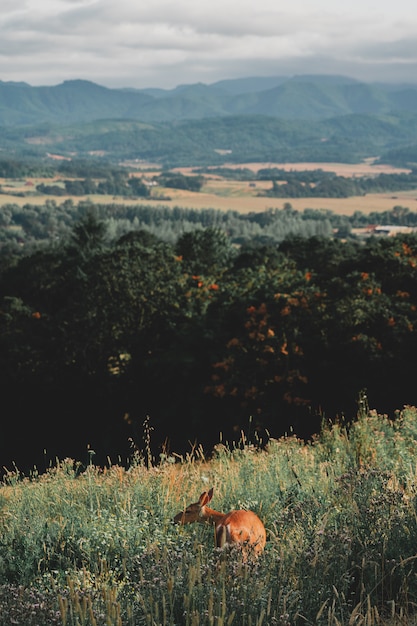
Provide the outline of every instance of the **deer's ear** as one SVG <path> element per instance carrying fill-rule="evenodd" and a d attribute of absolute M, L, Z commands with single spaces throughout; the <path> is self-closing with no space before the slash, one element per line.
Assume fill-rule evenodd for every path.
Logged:
<path fill-rule="evenodd" d="M 207 492 L 203 492 L 200 496 L 198 503 L 200 507 L 202 507 L 206 505 L 210 500 L 209 494 Z"/>
<path fill-rule="evenodd" d="M 200 497 L 199 499 L 199 503 L 200 507 L 206 506 L 205 505 L 209 502 L 210 502 L 213 496 L 213 488 L 212 488 L 207 492 L 203 492 Z"/>

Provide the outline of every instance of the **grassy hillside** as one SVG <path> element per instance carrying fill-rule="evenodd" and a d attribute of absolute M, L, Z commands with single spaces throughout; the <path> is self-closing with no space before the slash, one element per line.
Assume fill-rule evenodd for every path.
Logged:
<path fill-rule="evenodd" d="M 61 624 L 74 625 L 202 625 L 385 624 L 412 624 L 417 591 L 416 566 L 417 527 L 416 514 L 417 409 L 407 407 L 393 422 L 366 409 L 366 398 L 362 398 L 357 422 L 348 428 L 341 425 L 325 426 L 320 436 L 309 444 L 291 437 L 269 442 L 266 450 L 259 449 L 244 437 L 233 447 L 218 444 L 210 461 L 199 448 L 184 457 L 161 458 L 158 464 L 151 467 L 148 453 L 151 431 L 145 427 L 143 451 L 134 453 L 130 469 L 113 466 L 103 470 L 91 465 L 84 469 L 74 460 L 64 459 L 44 475 L 21 479 L 18 471 L 9 474 L 0 489 L 0 626 L 22 623 L 26 626 Z M 257 562 L 244 563 L 238 550 L 215 550 L 212 530 L 207 525 L 173 526 L 172 516 L 210 487 L 214 486 L 213 506 L 221 511 L 237 507 L 253 509 L 264 521 L 268 534 L 266 550 Z"/>

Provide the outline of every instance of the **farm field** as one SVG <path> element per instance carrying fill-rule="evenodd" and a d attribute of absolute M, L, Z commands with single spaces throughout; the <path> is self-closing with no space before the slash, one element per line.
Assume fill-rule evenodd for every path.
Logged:
<path fill-rule="evenodd" d="M 137 200 L 106 195 L 95 195 L 74 197 L 68 196 L 48 196 L 18 197 L 7 194 L 0 195 L 0 207 L 9 204 L 15 204 L 21 206 L 28 204 L 39 205 L 45 204 L 46 200 L 54 200 L 58 205 L 71 198 L 75 203 L 88 199 L 94 203 L 107 204 L 120 203 L 128 205 L 147 204 L 152 202 L 172 207 L 177 206 L 185 208 L 205 209 L 212 208 L 224 211 L 231 210 L 243 213 L 256 212 L 262 212 L 271 208 L 282 208 L 284 204 L 289 202 L 295 210 L 302 211 L 307 208 L 329 210 L 342 215 L 351 215 L 357 211 L 367 214 L 376 211 L 388 211 L 397 205 L 405 206 L 412 211 L 417 211 L 417 191 L 398 192 L 393 196 L 389 194 L 375 194 L 346 198 L 277 198 L 257 197 L 240 193 L 238 196 L 235 188 L 235 195 L 229 195 L 205 191 L 199 193 L 182 190 L 169 190 L 170 200 L 163 199 L 154 194 L 149 198 Z"/>
<path fill-rule="evenodd" d="M 266 162 L 262 163 L 247 163 L 243 165 L 229 164 L 224 167 L 238 168 L 243 167 L 251 169 L 255 172 L 265 168 L 274 168 L 283 169 L 287 171 L 310 171 L 318 169 L 335 172 L 338 176 L 368 176 L 377 175 L 383 173 L 387 174 L 400 173 L 407 173 L 411 171 L 406 168 L 400 168 L 385 164 L 375 164 L 373 159 L 365 159 L 363 162 L 354 164 L 350 163 L 320 162 L 277 163 Z"/>
<path fill-rule="evenodd" d="M 0 196 L 0 207 L 10 203 L 21 206 L 26 204 L 43 205 L 47 199 L 53 200 L 59 204 L 70 198 L 75 202 L 88 199 L 93 202 L 103 204 L 121 203 L 130 205 L 156 202 L 165 206 L 201 209 L 213 208 L 224 211 L 231 210 L 243 213 L 260 212 L 270 209 L 281 209 L 285 203 L 290 203 L 295 210 L 302 211 L 307 208 L 329 210 L 337 214 L 351 215 L 357 211 L 364 213 L 389 211 L 396 205 L 405 206 L 411 211 L 417 211 L 417 190 L 389 193 L 377 193 L 345 198 L 281 198 L 265 197 L 261 195 L 271 188 L 271 181 L 241 181 L 227 179 L 214 174 L 204 174 L 206 180 L 200 192 L 178 189 L 156 187 L 152 189 L 151 197 L 134 199 L 109 195 L 70 196 L 32 195 L 26 181 L 10 181 L 0 178 L 0 184 L 3 188 L 3 192 Z M 247 168 L 256 171 L 263 168 L 276 168 L 297 171 L 321 169 L 334 172 L 339 176 L 354 177 L 377 175 L 383 173 L 390 174 L 410 171 L 386 165 L 375 165 L 368 160 L 358 164 L 328 163 L 262 163 L 224 164 L 228 168 L 240 169 Z M 137 171 L 136 176 L 148 178 L 161 173 L 157 170 L 152 172 Z M 52 179 L 33 179 L 29 182 L 33 187 L 42 182 L 50 184 Z M 194 168 L 177 168 L 183 175 L 193 175 Z M 20 192 L 25 192 L 26 196 L 16 196 Z"/>
<path fill-rule="evenodd" d="M 377 194 L 371 194 L 364 196 L 355 196 L 348 198 L 278 198 L 258 197 L 243 193 L 244 184 L 240 183 L 240 195 L 237 194 L 237 185 L 231 185 L 229 189 L 233 189 L 234 195 L 225 195 L 223 184 L 218 184 L 224 195 L 213 192 L 209 193 L 209 189 L 217 188 L 215 183 L 209 183 L 200 193 L 186 192 L 178 190 L 170 190 L 171 200 L 162 202 L 169 206 L 180 206 L 186 208 L 196 208 L 200 209 L 211 208 L 222 210 L 231 210 L 243 213 L 256 212 L 262 212 L 271 208 L 282 208 L 285 203 L 290 203 L 295 210 L 302 211 L 307 208 L 328 210 L 345 215 L 351 215 L 358 211 L 366 214 L 376 211 L 382 212 L 390 210 L 397 205 L 405 206 L 412 211 L 417 211 L 417 191 L 396 192 L 395 196 L 385 193 Z M 270 187 L 270 183 L 266 183 L 266 188 Z M 258 191 L 262 187 L 259 184 Z"/>

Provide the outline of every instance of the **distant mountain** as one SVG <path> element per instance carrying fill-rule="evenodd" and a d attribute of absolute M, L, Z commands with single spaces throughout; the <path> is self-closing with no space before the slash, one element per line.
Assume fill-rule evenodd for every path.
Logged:
<path fill-rule="evenodd" d="M 74 80 L 50 87 L 32 87 L 24 83 L 14 83 L 0 82 L 0 126 L 37 124 L 46 122 L 59 123 L 83 122 L 97 119 L 110 118 L 135 118 L 137 109 L 153 102 L 153 98 L 145 93 L 106 88 L 89 81 L 79 80 Z"/>
<path fill-rule="evenodd" d="M 85 80 L 71 80 L 55 86 L 32 87 L 26 83 L 0 82 L 0 126 L 5 127 L 47 123 L 66 124 L 85 122 L 103 119 L 139 120 L 145 122 L 163 122 L 240 115 L 264 115 L 289 120 L 321 120 L 342 115 L 357 114 L 383 115 L 398 111 L 417 112 L 417 85 L 398 85 L 375 83 L 365 83 L 343 76 L 305 75 L 301 76 L 253 77 L 220 81 L 208 85 L 204 84 L 180 85 L 172 90 L 158 89 L 110 89 Z"/>

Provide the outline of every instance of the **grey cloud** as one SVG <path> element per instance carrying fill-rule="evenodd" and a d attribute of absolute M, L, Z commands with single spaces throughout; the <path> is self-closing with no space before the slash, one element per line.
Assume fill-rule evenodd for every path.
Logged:
<path fill-rule="evenodd" d="M 384 75 L 401 76 L 414 70 L 414 61 L 417 57 L 417 41 L 410 34 L 413 27 L 412 20 L 386 24 L 382 15 L 356 15 L 347 11 L 345 19 L 331 13 L 331 2 L 327 11 L 320 11 L 306 1 L 305 11 L 292 12 L 292 7 L 284 7 L 273 0 L 259 0 L 256 5 L 250 0 L 215 0 L 200 2 L 193 0 L 154 0 L 148 3 L 129 0 L 56 0 L 49 7 L 39 0 L 39 10 L 26 12 L 22 0 L 3 0 L 5 8 L 0 16 L 0 53 L 4 62 L 0 79 L 35 81 L 44 84 L 77 77 L 91 79 L 108 85 L 141 86 L 175 85 L 181 82 L 213 82 L 220 79 L 251 74 L 344 73 L 361 78 Z"/>
<path fill-rule="evenodd" d="M 417 60 L 417 42 L 416 38 L 406 37 L 407 38 L 386 42 L 375 42 L 363 45 L 358 45 L 357 49 L 362 58 L 371 60 L 390 61 L 394 62 L 402 59 L 405 61 Z"/>

